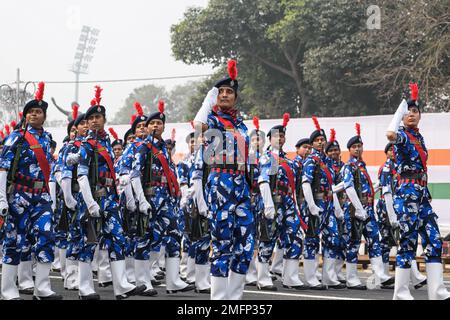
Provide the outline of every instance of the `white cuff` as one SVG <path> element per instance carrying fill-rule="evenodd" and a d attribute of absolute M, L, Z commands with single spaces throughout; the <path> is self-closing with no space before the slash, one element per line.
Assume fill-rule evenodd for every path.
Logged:
<path fill-rule="evenodd" d="M 343 181 L 341 182 L 337 185 L 333 185 L 332 187 L 332 191 L 335 193 L 336 193 L 340 192 L 344 190 L 344 183 Z"/>
<path fill-rule="evenodd" d="M 49 184 L 49 190 L 52 202 L 52 207 L 55 208 L 56 206 L 56 182 L 50 181 Z"/>
<path fill-rule="evenodd" d="M 397 220 L 397 216 L 394 209 L 393 202 L 393 198 L 391 193 L 388 193 L 384 195 L 384 197 L 386 206 L 387 214 L 388 212 L 389 221 L 395 221 Z"/>
<path fill-rule="evenodd" d="M 83 198 L 87 206 L 88 210 L 97 204 L 93 197 L 89 183 L 88 177 L 85 175 L 78 177 L 78 181 Z"/>
<path fill-rule="evenodd" d="M 216 87 L 213 87 L 208 93 L 204 100 L 200 109 L 194 119 L 194 122 L 200 122 L 204 124 L 207 124 L 207 120 L 210 113 L 213 107 L 217 102 L 218 90 Z"/>
<path fill-rule="evenodd" d="M 397 132 L 404 115 L 408 113 L 408 105 L 405 99 L 403 99 L 394 115 L 394 116 L 389 125 L 387 129 L 388 132 Z"/>
<path fill-rule="evenodd" d="M 62 181 L 61 177 L 62 179 L 62 172 L 60 171 L 58 171 L 54 173 L 55 179 L 58 184 L 59 185 L 61 186 Z"/>
<path fill-rule="evenodd" d="M 143 190 L 142 186 L 141 179 L 140 177 L 136 177 L 132 179 L 131 178 L 131 182 L 134 192 L 139 203 L 141 203 L 146 200 Z"/>
<path fill-rule="evenodd" d="M 305 181 L 302 185 L 303 192 L 305 197 L 305 199 L 309 208 L 313 207 L 311 206 L 316 206 L 313 196 L 311 185 L 310 183 L 306 182 Z"/>
<path fill-rule="evenodd" d="M 275 207 L 273 201 L 270 187 L 268 183 L 266 182 L 259 184 L 259 186 L 260 190 L 264 205 L 265 208 L 273 208 Z"/>
<path fill-rule="evenodd" d="M 350 187 L 346 189 L 346 192 L 351 202 L 355 208 L 357 210 L 364 211 L 364 209 L 360 200 L 358 196 L 354 187 Z"/>
<path fill-rule="evenodd" d="M 8 172 L 6 171 L 0 171 L 0 202 L 4 202 L 7 203 L 7 195 L 6 191 L 7 187 L 7 176 Z"/>
<path fill-rule="evenodd" d="M 77 202 L 76 201 L 73 197 L 71 188 L 72 180 L 73 179 L 67 178 L 63 178 L 61 182 L 61 188 L 63 192 L 64 200 L 65 203 L 67 207 L 72 210 L 74 209 L 73 205 L 75 202 L 75 207 Z"/>
<path fill-rule="evenodd" d="M 131 184 L 129 184 L 124 187 L 124 192 L 125 196 L 126 204 L 127 209 L 132 211 L 136 210 L 136 205 L 133 193 Z M 133 208 L 135 210 L 132 210 Z"/>

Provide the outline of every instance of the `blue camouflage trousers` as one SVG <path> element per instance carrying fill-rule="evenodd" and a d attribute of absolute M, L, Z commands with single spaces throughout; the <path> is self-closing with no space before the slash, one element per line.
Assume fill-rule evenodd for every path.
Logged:
<path fill-rule="evenodd" d="M 55 243 L 53 213 L 51 207 L 51 201 L 49 193 L 35 194 L 27 193 L 20 191 L 15 191 L 9 198 L 9 211 L 6 217 L 5 226 L 5 238 L 3 244 L 3 264 L 19 265 L 21 259 L 24 261 L 31 259 L 31 252 L 33 252 L 38 262 L 45 263 L 53 262 Z"/>
<path fill-rule="evenodd" d="M 157 248 L 164 243 L 166 250 L 166 256 L 171 258 L 180 257 L 182 232 L 179 223 L 179 216 L 175 209 L 175 202 L 173 198 L 169 196 L 167 189 L 163 188 L 158 188 L 155 196 L 147 197 L 148 200 L 152 207 L 152 216 L 147 227 L 144 237 L 137 239 L 136 246 L 135 259 L 140 260 L 148 260 L 150 256 L 150 251 Z"/>
<path fill-rule="evenodd" d="M 365 222 L 362 233 L 368 245 L 369 258 L 375 258 L 381 256 L 381 251 L 380 234 L 373 207 L 374 206 L 364 205 L 364 209 L 365 209 L 369 217 Z M 357 263 L 358 259 L 358 253 L 361 243 L 361 239 L 352 239 L 351 233 L 352 225 L 352 221 L 350 215 L 350 203 L 348 200 L 344 205 L 345 222 L 343 239 L 344 239 L 346 247 L 346 261 L 349 263 Z"/>
<path fill-rule="evenodd" d="M 381 240 L 380 243 L 382 257 L 383 263 L 389 263 L 389 256 L 392 246 L 389 245 L 389 229 L 387 225 L 387 212 L 386 205 L 384 200 L 380 198 L 378 202 L 376 207 L 376 211 Z"/>
<path fill-rule="evenodd" d="M 100 245 L 108 250 L 110 261 L 115 261 L 124 260 L 125 254 L 126 243 L 121 220 L 118 203 L 114 192 L 108 189 L 107 195 L 100 198 L 100 208 L 102 208 L 101 217 L 101 229 L 99 246 Z M 86 218 L 89 213 L 86 211 L 79 210 L 78 212 L 77 221 L 80 232 L 79 239 L 79 249 L 78 260 L 84 262 L 92 262 L 96 245 L 96 244 L 87 244 L 87 230 L 85 224 Z"/>
<path fill-rule="evenodd" d="M 228 173 L 224 172 L 220 173 L 212 171 L 209 176 L 206 188 L 206 201 L 209 209 L 208 216 L 210 221 L 212 248 L 211 267 L 211 275 L 217 277 L 228 277 L 230 268 L 234 273 L 246 274 L 251 260 L 253 256 L 254 244 L 254 217 L 251 209 L 249 187 L 245 180 L 244 175 Z"/>
<path fill-rule="evenodd" d="M 283 194 L 282 199 L 282 204 L 278 206 L 275 219 L 271 220 L 265 219 L 270 237 L 270 241 L 260 241 L 259 244 L 258 260 L 262 263 L 269 263 L 277 240 L 279 237 L 281 246 L 284 250 L 284 259 L 299 259 L 302 253 L 302 234 L 300 228 L 300 220 L 295 207 L 296 205 L 291 197 Z"/>
<path fill-rule="evenodd" d="M 77 260 L 80 252 L 81 236 L 80 224 L 78 221 L 78 216 L 82 213 L 86 212 L 87 208 L 82 196 L 81 192 L 72 195 L 77 202 L 77 207 L 75 212 L 70 211 L 68 216 L 69 220 L 69 230 L 67 239 L 68 243 L 66 254 L 66 258 L 70 260 Z"/>
<path fill-rule="evenodd" d="M 310 260 L 314 260 L 316 255 L 319 251 L 320 247 L 320 233 L 322 236 L 322 251 L 324 257 L 336 259 L 342 256 L 342 249 L 341 238 L 339 234 L 337 220 L 334 214 L 334 206 L 332 201 L 316 200 L 316 205 L 324 210 L 320 214 L 320 225 L 314 237 L 310 236 L 305 236 L 305 243 L 304 258 Z M 309 215 L 306 215 L 306 203 L 305 203 L 302 210 L 305 223 L 308 225 Z"/>
<path fill-rule="evenodd" d="M 396 264 L 401 268 L 411 268 L 411 261 L 415 258 L 418 242 L 418 235 L 421 235 L 425 258 L 425 263 L 441 263 L 442 243 L 439 228 L 437 222 L 437 216 L 430 204 L 428 188 L 410 182 L 408 183 L 402 183 L 396 191 L 394 199 L 394 207 L 398 216 L 400 228 L 400 242 L 399 249 L 397 253 Z"/>

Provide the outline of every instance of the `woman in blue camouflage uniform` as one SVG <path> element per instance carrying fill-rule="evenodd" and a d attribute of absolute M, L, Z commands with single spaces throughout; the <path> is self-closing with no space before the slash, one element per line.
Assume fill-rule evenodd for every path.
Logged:
<path fill-rule="evenodd" d="M 72 163 L 69 158 L 73 155 L 77 155 L 82 142 L 86 135 L 89 128 L 84 113 L 79 113 L 72 123 L 69 123 L 68 130 L 70 140 L 65 147 L 62 156 L 62 167 L 60 179 L 60 184 L 64 199 L 64 203 L 68 210 L 69 229 L 67 238 L 68 244 L 66 252 L 66 276 L 64 280 L 64 288 L 68 290 L 79 290 L 78 267 L 78 257 L 81 241 L 81 233 L 79 225 L 76 221 L 79 211 L 85 212 L 86 207 L 79 189 L 77 178 L 77 163 Z"/>
<path fill-rule="evenodd" d="M 259 244 L 257 269 L 258 273 L 258 289 L 273 291 L 277 289 L 273 285 L 269 270 L 269 263 L 277 238 L 280 238 L 281 246 L 284 250 L 283 287 L 298 290 L 303 290 L 307 289 L 299 278 L 299 260 L 302 253 L 302 234 L 300 230 L 302 222 L 300 218 L 296 196 L 296 183 L 295 168 L 293 162 L 287 158 L 286 154 L 282 149 L 285 142 L 285 134 L 290 115 L 286 113 L 283 117 L 283 125 L 274 126 L 267 135 L 270 140 L 270 147 L 260 159 L 259 168 L 260 172 L 258 181 L 264 205 L 264 218 L 267 228 L 268 239 L 260 239 Z M 306 224 L 302 226 L 306 230 Z"/>
<path fill-rule="evenodd" d="M 363 148 L 363 143 L 360 134 L 360 126 L 356 123 L 357 135 L 348 140 L 347 147 L 350 153 L 350 160 L 344 165 L 343 172 L 343 187 L 346 193 L 346 202 L 344 206 L 345 214 L 345 218 L 344 239 L 346 243 L 346 254 L 347 286 L 349 289 L 366 290 L 366 286 L 362 285 L 357 274 L 357 269 L 358 253 L 361 242 L 361 236 L 363 235 L 368 243 L 369 255 L 372 270 L 381 282 L 381 286 L 385 288 L 391 288 L 394 280 L 385 272 L 381 256 L 380 235 L 378 225 L 375 217 L 374 206 L 374 190 L 370 176 L 367 170 L 365 162 L 362 160 Z M 356 223 L 361 224 L 360 228 L 356 227 Z M 351 206 L 355 208 L 353 216 L 353 210 Z M 357 233 L 355 229 L 361 229 Z"/>
<path fill-rule="evenodd" d="M 324 130 L 320 128 L 317 118 L 313 116 L 313 121 L 315 125 L 316 129 L 310 136 L 310 143 L 313 148 L 312 152 L 304 162 L 303 167 L 302 187 L 306 202 L 304 219 L 308 226 L 305 237 L 305 248 L 304 252 L 305 266 L 305 273 L 308 279 L 314 279 L 316 272 L 316 264 L 309 261 L 314 261 L 320 245 L 320 235 L 322 235 L 322 241 L 323 245 L 322 252 L 323 259 L 322 278 L 322 284 L 329 288 L 338 289 L 344 289 L 346 286 L 339 282 L 336 272 L 336 265 L 340 248 L 338 227 L 336 217 L 334 211 L 334 202 L 332 189 L 334 178 L 334 171 L 329 168 L 326 163 L 326 156 L 324 152 L 324 148 L 326 143 L 326 135 Z M 316 226 L 312 221 L 315 219 L 319 220 Z M 320 285 L 316 285 L 319 290 Z M 314 282 L 318 282 L 317 278 Z"/>
<path fill-rule="evenodd" d="M 172 293 L 194 290 L 194 285 L 189 285 L 180 279 L 179 270 L 181 243 L 182 232 L 179 227 L 177 214 L 175 210 L 179 195 L 179 188 L 176 176 L 175 166 L 171 160 L 162 136 L 165 124 L 164 101 L 159 102 L 159 111 L 151 114 L 146 121 L 147 131 L 152 133 L 137 147 L 135 157 L 133 161 L 130 176 L 134 192 L 139 203 L 139 210 L 148 217 L 148 224 L 143 237 L 137 241 L 136 256 L 141 255 L 144 261 L 148 261 L 153 248 L 162 243 L 163 237 L 167 235 L 166 252 L 166 293 Z M 146 285 L 148 289 L 149 276 L 146 277 Z"/>
<path fill-rule="evenodd" d="M 212 251 L 211 266 L 211 299 L 230 299 L 237 300 L 242 298 L 246 275 L 252 256 L 254 248 L 254 220 L 250 202 L 250 185 L 246 178 L 247 161 L 249 141 L 248 131 L 241 117 L 237 115 L 236 107 L 238 91 L 237 71 L 235 61 L 231 60 L 228 67 L 229 76 L 217 83 L 209 92 L 201 108 L 194 119 L 195 126 L 204 132 L 208 147 L 203 156 L 203 160 L 211 169 L 207 179 L 206 196 L 206 201 L 208 205 L 208 217 L 211 222 Z"/>
<path fill-rule="evenodd" d="M 30 246 L 26 243 L 28 238 L 37 262 L 33 299 L 63 299 L 60 295 L 55 294 L 51 289 L 49 277 L 50 268 L 54 258 L 54 250 L 55 244 L 53 224 L 53 215 L 48 185 L 50 173 L 50 164 L 52 157 L 50 150 L 51 137 L 42 127 L 45 121 L 48 104 L 43 99 L 44 83 L 40 83 L 35 99 L 26 104 L 23 111 L 25 122 L 25 129 L 15 130 L 6 140 L 0 159 L 0 214 L 6 218 L 5 229 L 5 239 L 3 245 L 3 255 L 1 290 L 2 296 L 4 300 L 21 299 L 15 282 L 23 248 L 26 250 Z M 7 193 L 7 180 L 10 180 L 12 190 Z M 18 166 L 14 165 L 14 160 L 18 161 Z"/>
<path fill-rule="evenodd" d="M 87 228 L 84 227 L 86 219 L 100 219 L 101 226 L 100 237 L 112 244 L 108 247 L 112 273 L 114 293 L 117 299 L 125 299 L 143 289 L 137 288 L 126 280 L 125 251 L 125 241 L 119 209 L 119 201 L 115 183 L 115 171 L 113 165 L 113 153 L 108 135 L 104 129 L 106 120 L 105 107 L 100 105 L 101 97 L 101 89 L 97 87 L 95 99 L 91 102 L 91 106 L 86 113 L 85 118 L 88 122 L 90 129 L 86 138 L 82 143 L 79 150 L 80 160 L 78 167 L 78 181 L 82 195 L 87 207 L 87 212 L 80 212 L 77 219 L 82 235 L 79 256 L 78 254 L 80 279 L 80 297 L 91 297 L 95 300 L 99 298 L 93 287 L 91 265 L 96 243 L 87 243 Z"/>
<path fill-rule="evenodd" d="M 423 241 L 427 275 L 427 282 L 428 296 L 430 300 L 439 300 L 448 299 L 450 295 L 443 282 L 443 270 L 441 258 L 442 250 L 442 240 L 437 222 L 438 218 L 430 203 L 431 197 L 427 183 L 427 162 L 428 154 L 423 137 L 419 132 L 418 125 L 421 119 L 420 106 L 418 99 L 419 92 L 417 84 L 410 85 L 411 96 L 408 101 L 403 99 L 396 112 L 387 130 L 387 139 L 394 144 L 395 163 L 400 179 L 394 198 L 394 205 L 400 227 L 400 243 L 397 255 L 396 279 L 395 284 L 394 299 L 413 299 L 409 287 L 411 264 L 416 254 L 419 233 Z M 404 127 L 400 127 L 400 123 L 403 119 Z"/>

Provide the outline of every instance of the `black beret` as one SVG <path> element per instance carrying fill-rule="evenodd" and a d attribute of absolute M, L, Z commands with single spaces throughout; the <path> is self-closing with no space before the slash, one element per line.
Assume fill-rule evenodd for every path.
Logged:
<path fill-rule="evenodd" d="M 237 94 L 239 87 L 238 80 L 233 80 L 229 77 L 225 77 L 227 78 L 222 79 L 215 84 L 214 86 L 217 88 L 224 87 L 228 87 L 232 88 L 235 92 Z"/>
<path fill-rule="evenodd" d="M 192 132 L 186 136 L 186 143 L 189 143 L 191 139 L 193 139 L 195 136 L 195 132 Z"/>
<path fill-rule="evenodd" d="M 127 130 L 124 136 L 124 142 L 126 145 L 127 141 L 128 136 L 134 134 L 132 131 L 132 130 L 131 128 Z"/>
<path fill-rule="evenodd" d="M 111 145 L 111 147 L 113 147 L 117 145 L 121 145 L 123 146 L 124 141 L 121 139 L 116 139 L 118 140 L 114 140 Z"/>
<path fill-rule="evenodd" d="M 34 100 L 29 101 L 25 106 L 23 110 L 23 117 L 26 117 L 26 114 L 33 108 L 38 108 L 43 110 L 44 114 L 46 114 L 46 111 L 48 107 L 48 103 L 42 100 L 38 100 L 34 99 Z"/>
<path fill-rule="evenodd" d="M 389 142 L 385 147 L 384 151 L 385 153 L 386 155 L 387 153 L 394 145 L 393 143 Z"/>
<path fill-rule="evenodd" d="M 164 124 L 166 120 L 165 114 L 158 111 L 159 112 L 155 112 L 149 115 L 146 121 L 146 126 L 148 126 L 151 121 L 155 119 L 161 120 Z"/>
<path fill-rule="evenodd" d="M 82 122 L 80 121 L 86 120 L 85 114 L 81 113 L 80 113 L 75 120 L 73 125 L 76 127 Z"/>
<path fill-rule="evenodd" d="M 273 131 L 277 131 L 279 133 L 286 133 L 286 127 L 285 127 L 281 125 L 277 125 L 277 126 L 272 127 L 270 131 L 267 133 L 267 137 L 271 137 L 271 132 Z"/>
<path fill-rule="evenodd" d="M 334 140 L 336 141 L 331 142 L 327 142 L 326 146 L 325 147 L 325 153 L 327 153 L 328 152 L 330 148 L 335 147 L 339 148 L 340 150 L 340 146 L 338 142 L 339 141 Z"/>
<path fill-rule="evenodd" d="M 323 136 L 326 140 L 327 138 L 325 131 L 322 129 L 318 130 L 315 130 L 310 136 L 310 144 L 312 144 L 316 138 L 321 137 L 319 136 Z"/>
<path fill-rule="evenodd" d="M 411 99 L 407 101 L 408 107 L 409 110 L 412 107 L 416 107 L 420 112 L 420 106 L 419 101 L 413 100 L 411 100 Z"/>
<path fill-rule="evenodd" d="M 306 144 L 310 144 L 310 139 L 308 138 L 305 138 L 301 139 L 296 143 L 295 148 L 299 148 L 303 145 Z"/>
<path fill-rule="evenodd" d="M 89 108 L 85 114 L 85 118 L 86 120 L 92 115 L 98 113 L 102 114 L 105 118 L 106 116 L 106 110 L 104 106 L 100 105 L 95 105 L 90 107 Z"/>
<path fill-rule="evenodd" d="M 132 131 L 132 133 L 134 133 L 136 132 L 136 128 L 139 123 L 144 122 L 147 124 L 148 117 L 144 115 L 140 116 L 137 116 L 135 120 L 133 121 L 131 129 Z"/>
<path fill-rule="evenodd" d="M 359 143 L 363 144 L 363 142 L 361 136 L 357 135 L 359 136 L 355 136 L 350 139 L 347 144 L 347 148 L 350 149 L 352 145 Z"/>

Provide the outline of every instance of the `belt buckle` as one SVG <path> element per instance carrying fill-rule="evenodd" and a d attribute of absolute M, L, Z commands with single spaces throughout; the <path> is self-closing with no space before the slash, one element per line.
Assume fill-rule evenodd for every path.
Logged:
<path fill-rule="evenodd" d="M 281 204 L 282 202 L 282 200 L 281 195 L 277 194 L 278 195 L 274 195 L 273 200 L 274 198 L 274 203 Z"/>
<path fill-rule="evenodd" d="M 33 189 L 42 189 L 44 185 L 45 184 L 41 181 L 35 181 L 33 185 Z"/>
<path fill-rule="evenodd" d="M 238 164 L 237 166 L 237 170 L 240 171 L 245 171 L 245 164 Z"/>
<path fill-rule="evenodd" d="M 167 177 L 163 175 L 162 177 L 161 175 L 161 183 L 167 183 Z"/>
<path fill-rule="evenodd" d="M 155 194 L 155 192 L 154 187 L 149 187 L 145 188 L 145 195 L 150 196 L 154 196 Z"/>
<path fill-rule="evenodd" d="M 105 178 L 105 185 L 108 186 L 112 186 L 113 184 L 113 179 L 111 178 Z"/>

